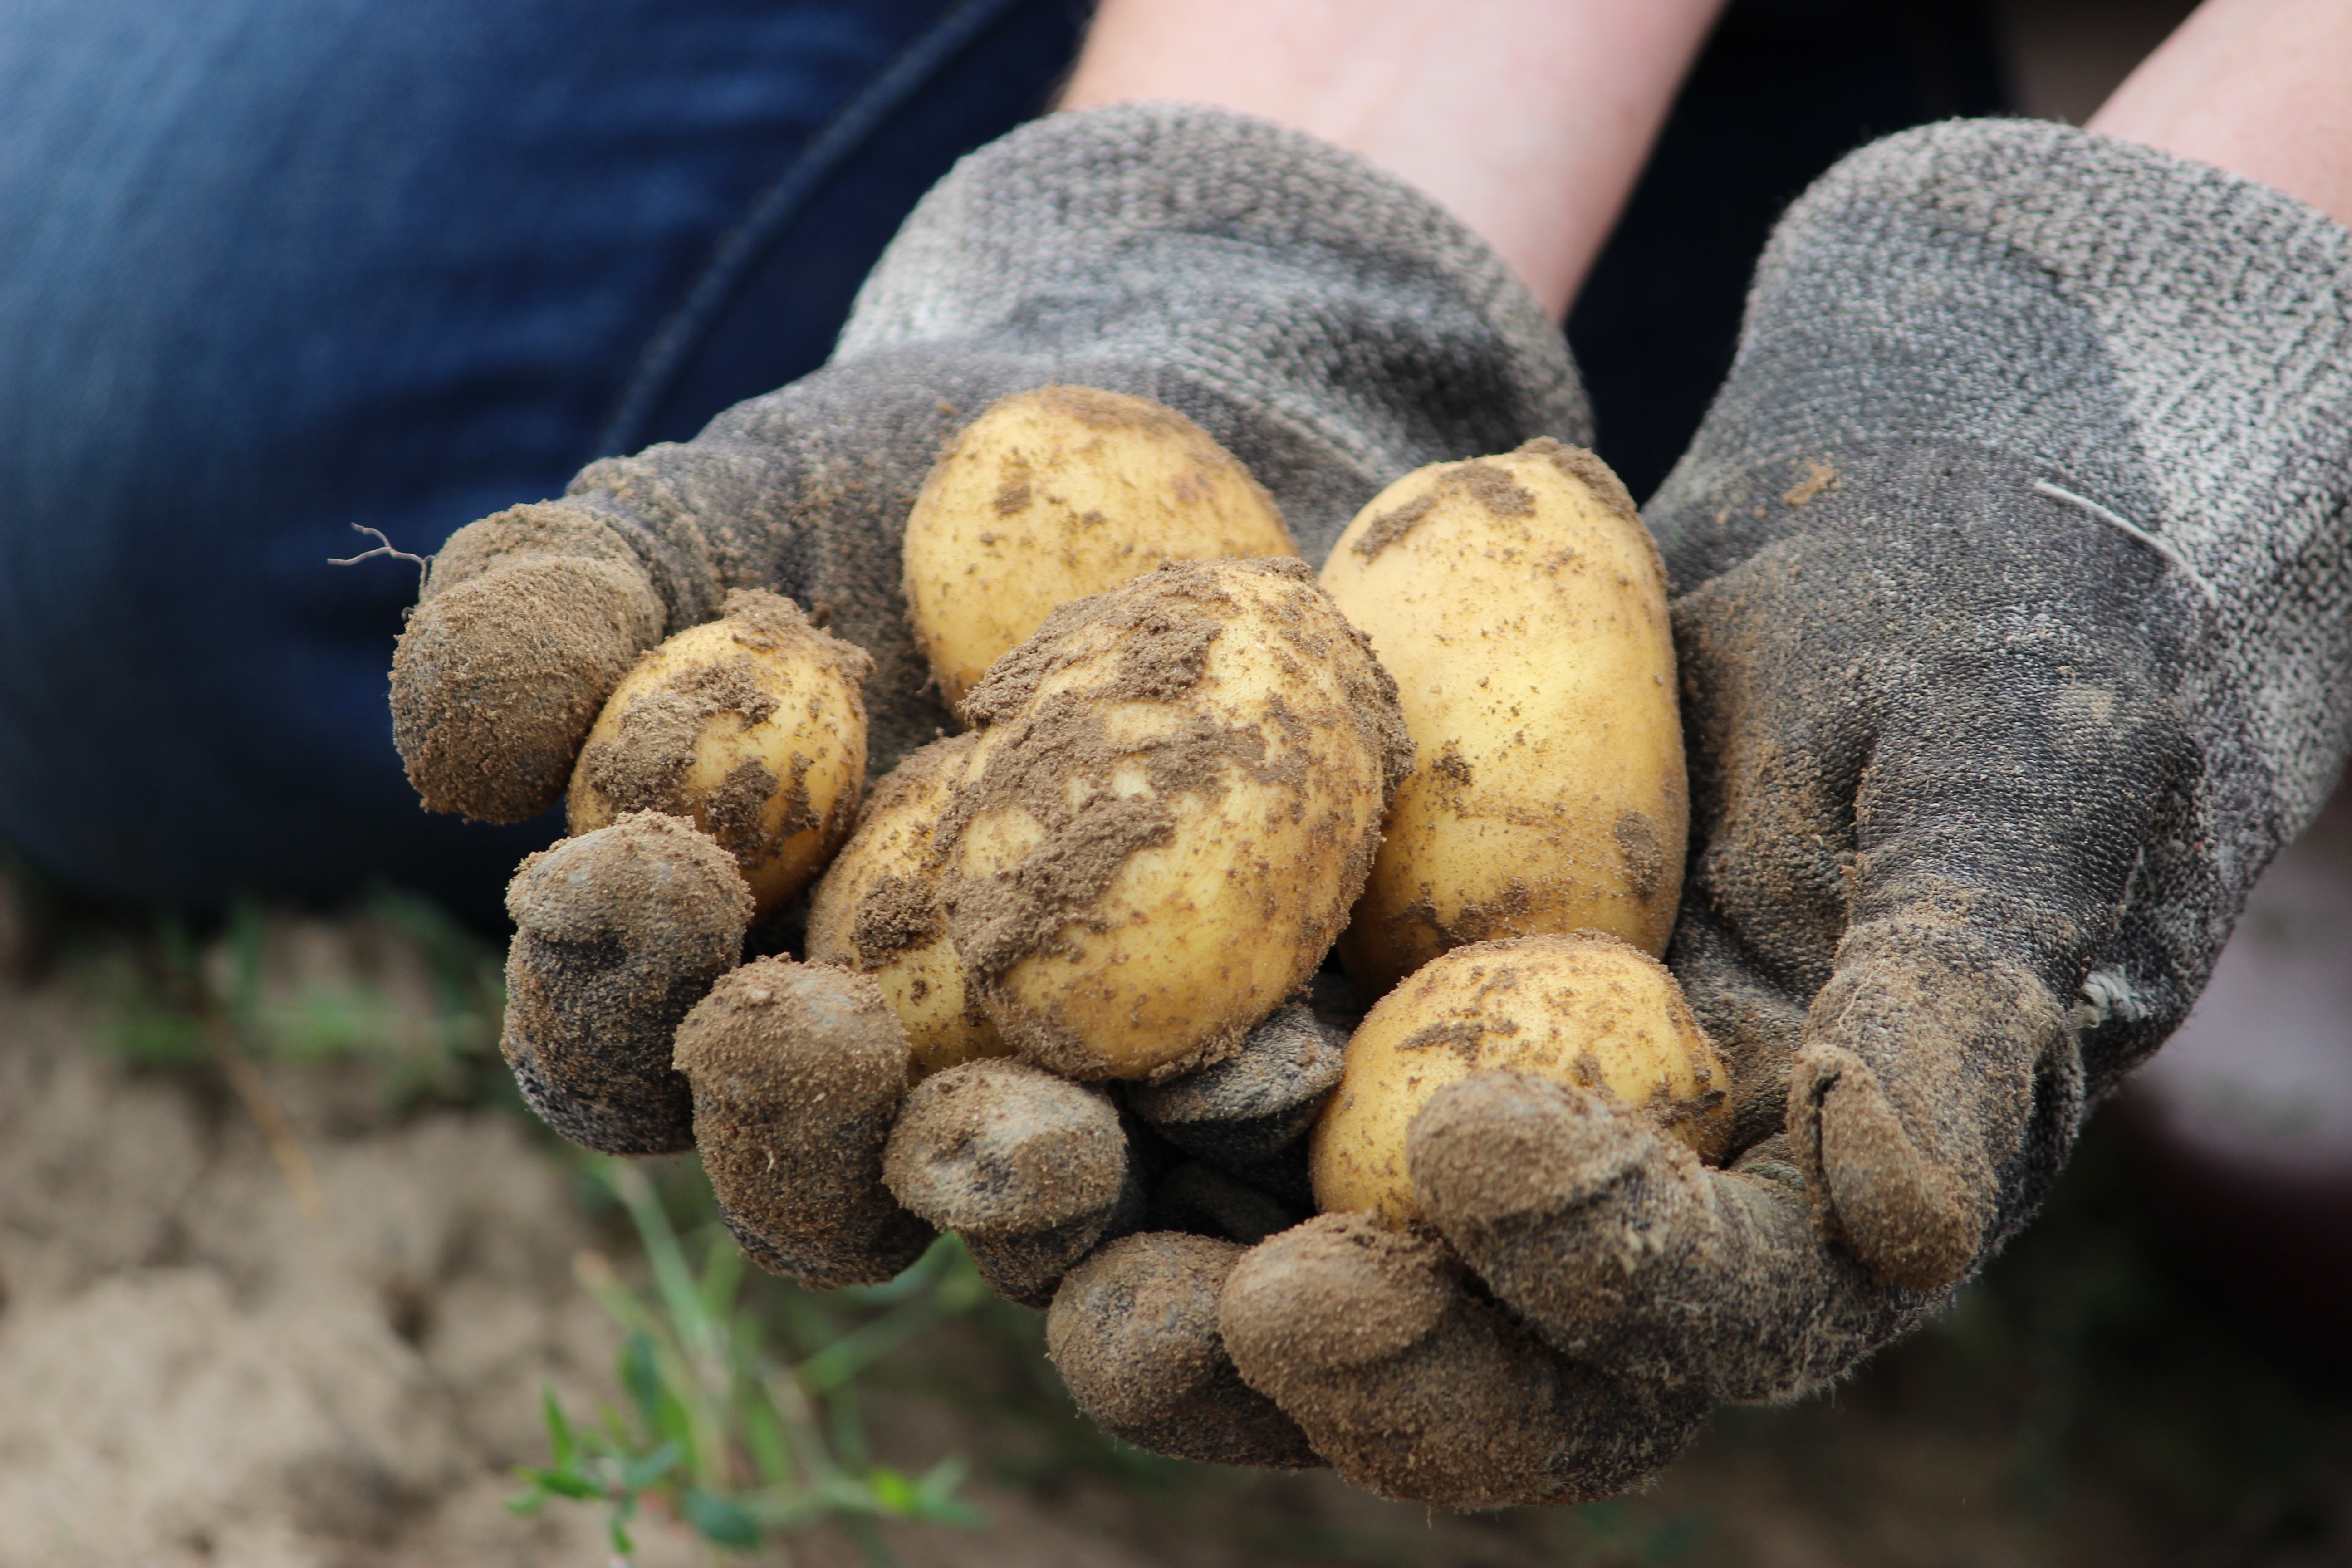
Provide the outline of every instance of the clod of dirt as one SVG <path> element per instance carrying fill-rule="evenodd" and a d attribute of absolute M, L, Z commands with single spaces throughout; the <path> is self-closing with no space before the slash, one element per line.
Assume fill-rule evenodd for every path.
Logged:
<path fill-rule="evenodd" d="M 1018 1061 L 982 1058 L 927 1078 L 908 1097 L 888 1142 L 883 1176 L 900 1203 L 935 1226 L 958 1230 L 989 1283 L 1011 1300 L 1042 1308 L 1066 1269 L 1110 1234 L 1137 1223 L 1143 1204 L 1137 1153 L 1108 1096 Z"/>
<path fill-rule="evenodd" d="M 748 1254 L 764 1268 L 825 1288 L 887 1281 L 918 1258 L 935 1234 L 928 1225 L 898 1206 L 882 1183 L 882 1154 L 911 1077 L 911 1054 L 904 1033 L 872 979 L 835 968 L 768 957 L 735 970 L 716 985 L 677 1030 L 675 1065 L 691 1085 L 695 1140 L 728 1225 Z"/>
<path fill-rule="evenodd" d="M 1455 1508 L 1582 1502 L 1616 1494 L 1661 1468 L 1695 1436 L 1707 1403 L 1697 1392 L 1635 1388 L 1562 1360 L 1495 1304 L 1465 1289 L 1462 1268 L 1429 1231 L 1388 1229 L 1359 1215 L 1322 1215 L 1252 1248 L 1233 1269 L 1222 1295 L 1218 1331 L 1242 1378 L 1299 1422 L 1317 1451 L 1348 1479 L 1381 1494 Z"/>
<path fill-rule="evenodd" d="M 573 506 L 551 502 L 517 507 L 458 530 L 437 556 L 419 602 L 396 646 L 390 686 L 394 738 L 410 779 L 427 808 L 500 823 L 521 822 L 553 805 L 562 795 L 581 746 L 606 700 L 642 652 L 660 641 L 667 613 L 628 546 L 603 524 Z"/>
<path fill-rule="evenodd" d="M 680 1022 L 717 979 L 737 963 L 751 911 L 751 897 L 731 858 L 682 819 L 654 813 L 636 813 L 525 859 L 509 886 L 506 906 L 517 927 L 507 964 L 508 1004 L 500 1046 L 529 1101 L 558 1132 L 588 1147 L 616 1155 L 682 1151 L 694 1142 L 689 1089 L 671 1065 L 672 1037 Z"/>
<path fill-rule="evenodd" d="M 1054 1298 L 1046 1323 L 1048 1352 L 1081 1410 L 1108 1432 L 1157 1453 L 1208 1462 L 1286 1468 L 1312 1468 L 1321 1463 L 1298 1425 L 1240 1379 L 1218 1336 L 1218 1295 L 1244 1250 L 1231 1242 L 1193 1235 L 1155 1232 L 1127 1237 L 1107 1246 L 1070 1273 Z"/>

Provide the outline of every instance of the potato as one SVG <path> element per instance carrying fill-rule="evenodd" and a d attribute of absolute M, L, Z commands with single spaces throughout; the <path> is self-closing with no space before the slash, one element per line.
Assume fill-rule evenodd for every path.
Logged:
<path fill-rule="evenodd" d="M 1506 456 L 1424 468 L 1385 489 L 1343 531 L 1321 580 L 1395 679 L 1419 763 L 1393 802 L 1369 886 L 1339 947 L 1348 972 L 1377 994 L 1448 948 L 1506 936 L 1598 928 L 1658 955 L 1674 925 L 1684 865 L 1687 799 L 1664 578 L 1654 545 L 1620 482 L 1591 453 L 1540 439 Z"/>
<path fill-rule="evenodd" d="M 970 994 L 939 900 L 939 873 L 931 854 L 934 830 L 949 799 L 949 786 L 963 767 L 976 737 L 964 735 L 935 742 L 912 753 L 876 786 L 849 840 L 814 888 L 807 930 L 808 959 L 871 974 L 908 1035 L 919 1073 L 929 1074 L 975 1058 L 1009 1055 L 1012 1049 Z"/>
<path fill-rule="evenodd" d="M 1373 1006 L 1348 1044 L 1342 1079 L 1310 1135 L 1310 1170 L 1317 1204 L 1326 1212 L 1370 1212 L 1392 1225 L 1421 1217 L 1405 1165 L 1407 1135 L 1414 1115 L 1439 1089 L 1479 1072 L 1512 1068 L 1594 1091 L 1655 1121 L 1710 1163 L 1724 1157 L 1732 1128 L 1729 1071 L 1715 1047 L 1698 1028 L 1673 976 L 1654 959 L 1603 933 L 1538 934 L 1457 948 L 1425 965 Z"/>
<path fill-rule="evenodd" d="M 849 831 L 863 791 L 867 724 L 861 692 L 872 665 L 867 654 L 812 626 L 790 600 L 764 591 L 737 590 L 726 596 L 721 618 L 678 633 L 642 657 L 606 701 L 577 761 L 568 795 L 569 828 L 574 836 L 603 826 L 625 811 L 652 810 L 688 817 L 737 858 L 761 914 L 783 902 L 812 880 Z"/>
<path fill-rule="evenodd" d="M 1051 385 L 1002 399 L 969 425 L 934 466 L 908 518 L 904 544 L 904 583 L 913 629 L 949 704 L 957 704 L 996 659 L 1028 637 L 1062 604 L 1107 590 L 1170 561 L 1297 554 L 1275 501 L 1223 447 L 1182 414 L 1148 400 L 1084 386 Z"/>
<path fill-rule="evenodd" d="M 983 1007 L 1015 1047 L 1038 1065 L 1077 1079 L 1161 1078 L 1222 1058 L 1314 972 L 1362 886 L 1389 792 L 1411 764 L 1391 684 L 1301 562 L 1276 560 L 1180 563 L 1060 610 L 967 697 L 966 713 L 983 726 L 940 829 L 950 932 Z"/>

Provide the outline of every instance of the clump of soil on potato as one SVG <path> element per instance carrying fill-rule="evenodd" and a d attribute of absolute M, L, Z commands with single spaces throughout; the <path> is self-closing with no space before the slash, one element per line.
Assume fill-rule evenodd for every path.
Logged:
<path fill-rule="evenodd" d="M 860 896 L 851 919 L 850 942 L 861 967 L 877 969 L 900 952 L 928 945 L 945 931 L 946 915 L 939 901 L 937 877 L 911 877 L 886 871 Z M 949 769 L 961 769 L 973 737 L 962 734 L 913 752 L 876 787 L 860 812 L 859 825 L 900 810 L 905 803 L 931 790 Z"/>

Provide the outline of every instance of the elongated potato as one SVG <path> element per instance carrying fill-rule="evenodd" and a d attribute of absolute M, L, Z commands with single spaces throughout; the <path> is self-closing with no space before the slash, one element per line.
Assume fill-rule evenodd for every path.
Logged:
<path fill-rule="evenodd" d="M 1311 1134 L 1310 1168 L 1318 1206 L 1328 1212 L 1365 1211 L 1397 1225 L 1421 1215 L 1405 1167 L 1407 1133 L 1414 1115 L 1439 1089 L 1483 1070 L 1513 1069 L 1585 1088 L 1654 1119 L 1711 1163 L 1723 1158 L 1732 1129 L 1727 1066 L 1693 1018 L 1675 979 L 1650 956 L 1600 932 L 1538 935 L 1461 947 L 1425 965 L 1374 1005 L 1348 1044 L 1341 1082 Z"/>
<path fill-rule="evenodd" d="M 1163 1077 L 1221 1058 L 1315 970 L 1362 886 L 1388 794 L 1411 763 L 1391 684 L 1300 562 L 1282 559 L 1171 563 L 1108 593 L 1065 606 L 969 695 L 965 711 L 983 727 L 940 830 L 950 935 L 984 1008 L 1010 1040 L 1036 1064 L 1076 1079 Z"/>
<path fill-rule="evenodd" d="M 872 662 L 866 653 L 812 626 L 790 600 L 764 591 L 737 590 L 727 595 L 720 619 L 679 632 L 644 656 L 610 697 L 577 761 L 568 796 L 569 830 L 575 836 L 603 826 L 625 811 L 652 810 L 688 817 L 736 858 L 761 913 L 784 901 L 811 881 L 848 832 L 863 793 L 867 723 L 861 693 Z"/>
<path fill-rule="evenodd" d="M 1185 416 L 1149 400 L 1088 387 L 1051 385 L 1002 399 L 975 419 L 937 461 L 909 516 L 904 543 L 905 588 L 916 637 L 950 705 L 959 702 L 995 660 L 1032 635 L 1060 605 L 1111 588 L 1169 561 L 1297 554 L 1276 502 L 1223 447 Z"/>
<path fill-rule="evenodd" d="M 939 872 L 932 852 L 934 831 L 948 803 L 950 784 L 962 771 L 976 737 L 965 734 L 935 742 L 910 754 L 876 786 L 848 842 L 816 884 L 810 909 L 806 945 L 810 961 L 864 972 L 874 978 L 908 1035 L 918 1072 L 926 1075 L 975 1058 L 1009 1055 L 1012 1049 L 971 994 L 940 903 Z"/>
<path fill-rule="evenodd" d="M 1418 767 L 1393 801 L 1380 857 L 1339 952 L 1351 975 L 1379 993 L 1449 947 L 1520 934 L 1597 928 L 1658 955 L 1674 926 L 1684 865 L 1687 800 L 1664 579 L 1653 542 L 1617 479 L 1591 453 L 1542 439 L 1505 456 L 1423 468 L 1382 491 L 1341 534 L 1321 580 L 1396 680 Z"/>

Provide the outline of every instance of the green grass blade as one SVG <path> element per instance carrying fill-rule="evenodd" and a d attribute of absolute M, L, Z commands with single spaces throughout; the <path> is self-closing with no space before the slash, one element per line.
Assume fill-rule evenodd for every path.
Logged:
<path fill-rule="evenodd" d="M 730 1500 L 695 1488 L 688 1488 L 680 1501 L 681 1513 L 698 1533 L 715 1543 L 740 1551 L 759 1545 L 761 1533 L 758 1521 L 749 1510 Z"/>
<path fill-rule="evenodd" d="M 631 1215 L 647 1256 L 657 1293 L 689 1358 L 699 1363 L 709 1359 L 714 1350 L 714 1327 L 710 1315 L 704 1310 L 698 1284 L 668 1218 L 652 1187 L 641 1171 L 609 1161 L 602 1168 L 607 1183 Z"/>
<path fill-rule="evenodd" d="M 891 1352 L 939 1325 L 948 1315 L 936 1300 L 929 1297 L 919 1297 L 894 1308 L 891 1311 L 839 1337 L 803 1361 L 797 1370 L 802 1385 L 813 1395 L 822 1396 L 848 1384 Z"/>
<path fill-rule="evenodd" d="M 553 1464 L 556 1468 L 568 1468 L 572 1465 L 578 1451 L 578 1444 L 572 1427 L 557 1399 L 551 1384 L 542 1384 L 542 1418 L 549 1436 Z"/>

